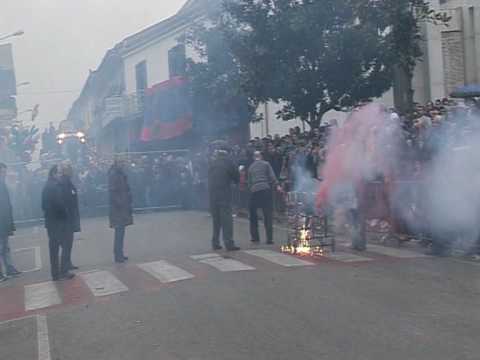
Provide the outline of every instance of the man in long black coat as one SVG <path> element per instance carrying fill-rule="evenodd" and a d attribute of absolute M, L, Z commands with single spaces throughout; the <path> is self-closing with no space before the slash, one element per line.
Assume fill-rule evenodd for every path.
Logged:
<path fill-rule="evenodd" d="M 12 276 L 20 274 L 20 273 L 13 265 L 11 257 L 11 253 L 9 243 L 9 236 L 13 235 L 15 228 L 12 211 L 12 207 L 8 190 L 5 182 L 7 167 L 4 163 L 0 163 L 0 282 L 4 281 L 6 278 L 3 274 L 1 264 L 2 261 L 5 268 L 5 272 L 7 276 Z"/>
<path fill-rule="evenodd" d="M 125 160 L 118 158 L 116 158 L 108 173 L 109 194 L 110 214 L 109 212 L 110 227 L 114 229 L 114 259 L 116 263 L 122 263 L 129 259 L 124 254 L 124 240 L 126 227 L 133 224 L 133 217 L 132 196 L 126 173 L 124 169 L 125 165 Z"/>
<path fill-rule="evenodd" d="M 63 192 L 62 197 L 66 203 L 64 203 L 67 213 L 67 225 L 64 244 L 64 250 L 66 253 L 67 264 L 68 270 L 74 270 L 79 268 L 72 264 L 71 257 L 74 237 L 74 233 L 80 232 L 80 219 L 78 197 L 77 189 L 72 182 L 73 170 L 71 165 L 68 161 L 61 165 L 61 171 L 60 184 Z"/>
<path fill-rule="evenodd" d="M 75 275 L 69 272 L 70 264 L 69 265 L 68 253 L 66 250 L 65 241 L 68 237 L 70 232 L 70 223 L 64 195 L 63 187 L 61 183 L 61 176 L 59 172 L 58 166 L 54 165 L 50 170 L 48 180 L 42 192 L 42 208 L 44 212 L 45 221 L 45 225 L 49 239 L 49 247 L 52 279 L 56 281 L 64 279 L 71 279 Z M 61 261 L 59 259 L 59 254 L 62 248 Z"/>
<path fill-rule="evenodd" d="M 219 149 L 215 153 L 215 155 L 209 166 L 208 177 L 210 203 L 210 207 L 213 223 L 213 227 L 212 246 L 214 250 L 219 250 L 222 248 L 219 241 L 220 231 L 223 233 L 223 241 L 227 250 L 230 251 L 240 250 L 234 243 L 233 238 L 232 194 L 231 187 L 233 183 L 238 184 L 240 176 L 239 171 L 232 161 L 229 157 L 227 151 Z"/>

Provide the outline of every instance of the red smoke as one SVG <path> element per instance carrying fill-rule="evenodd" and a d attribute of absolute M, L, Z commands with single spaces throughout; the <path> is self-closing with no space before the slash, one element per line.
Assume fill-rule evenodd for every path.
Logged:
<path fill-rule="evenodd" d="M 329 142 L 326 163 L 322 171 L 323 180 L 319 188 L 316 201 L 317 208 L 321 209 L 329 202 L 329 196 L 334 185 L 346 182 L 353 183 L 357 191 L 357 195 L 361 195 L 362 190 L 366 181 L 374 179 L 376 175 L 381 174 L 388 178 L 391 173 L 387 153 L 385 146 L 393 146 L 393 132 L 389 131 L 390 119 L 383 106 L 376 104 L 370 104 L 353 111 L 346 121 L 343 127 L 335 129 Z"/>

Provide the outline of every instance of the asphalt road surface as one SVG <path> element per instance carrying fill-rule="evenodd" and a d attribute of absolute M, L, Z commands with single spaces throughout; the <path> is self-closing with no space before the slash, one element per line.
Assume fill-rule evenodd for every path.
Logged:
<path fill-rule="evenodd" d="M 11 241 L 18 267 L 29 272 L 0 286 L 0 359 L 11 360 L 214 360 L 260 359 L 271 360 L 311 359 L 348 360 L 454 360 L 478 360 L 480 356 L 480 264 L 455 258 L 435 258 L 423 256 L 416 248 L 396 249 L 377 245 L 360 254 L 353 254 L 347 247 L 339 246 L 338 255 L 317 259 L 293 257 L 279 254 L 279 246 L 286 238 L 283 230 L 276 228 L 276 244 L 272 246 L 250 244 L 246 220 L 236 219 L 235 238 L 242 251 L 232 253 L 212 252 L 210 246 L 211 219 L 204 212 L 167 212 L 137 216 L 136 225 L 127 229 L 126 252 L 130 259 L 125 265 L 113 265 L 112 234 L 105 218 L 84 220 L 74 245 L 73 260 L 80 268 L 74 281 L 50 283 L 46 234 L 40 227 L 21 229 Z"/>

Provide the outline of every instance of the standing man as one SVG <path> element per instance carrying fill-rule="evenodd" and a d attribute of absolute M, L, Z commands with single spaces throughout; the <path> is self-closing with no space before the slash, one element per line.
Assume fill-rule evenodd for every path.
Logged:
<path fill-rule="evenodd" d="M 13 217 L 12 207 L 8 190 L 6 184 L 7 167 L 4 163 L 0 163 L 0 282 L 6 281 L 6 276 L 13 276 L 21 274 L 13 265 L 9 243 L 9 236 L 13 235 L 15 228 Z M 2 261 L 5 269 L 5 275 L 3 274 L 1 265 Z"/>
<path fill-rule="evenodd" d="M 116 157 L 108 173 L 109 195 L 110 212 L 109 216 L 110 222 L 110 227 L 114 229 L 114 259 L 116 263 L 123 263 L 129 258 L 124 255 L 124 246 L 125 228 L 128 226 L 133 224 L 133 216 L 132 197 L 130 188 L 125 170 L 126 163 L 122 158 Z"/>
<path fill-rule="evenodd" d="M 271 166 L 268 162 L 263 160 L 262 155 L 260 151 L 255 151 L 254 156 L 254 161 L 248 171 L 248 187 L 250 191 L 249 217 L 250 221 L 250 227 L 251 241 L 257 244 L 260 240 L 258 228 L 258 220 L 257 209 L 261 207 L 264 217 L 264 222 L 267 240 L 267 244 L 273 244 L 273 189 L 277 188 L 280 191 L 278 187 L 278 182 L 274 172 Z"/>
<path fill-rule="evenodd" d="M 72 182 L 73 170 L 70 162 L 64 162 L 61 167 L 61 174 L 60 183 L 62 188 L 64 203 L 67 215 L 67 226 L 65 235 L 64 250 L 66 253 L 67 264 L 68 270 L 75 270 L 79 268 L 73 265 L 71 259 L 71 254 L 73 245 L 74 233 L 80 232 L 80 220 L 78 198 L 77 190 Z"/>
<path fill-rule="evenodd" d="M 338 209 L 344 211 L 351 230 L 351 249 L 358 251 L 365 251 L 367 244 L 365 230 L 365 221 L 363 217 L 360 201 L 353 181 L 346 181 L 335 184 L 330 194 L 330 202 L 334 209 Z"/>
<path fill-rule="evenodd" d="M 45 225 L 49 239 L 49 248 L 51 268 L 51 273 L 53 281 L 72 279 L 75 275 L 69 272 L 69 267 L 68 253 L 66 250 L 65 242 L 68 236 L 70 226 L 64 194 L 63 187 L 61 183 L 61 176 L 57 164 L 50 169 L 47 182 L 42 193 L 42 208 L 44 212 L 45 221 Z M 61 261 L 59 258 L 59 252 L 62 248 Z"/>
<path fill-rule="evenodd" d="M 223 237 L 223 241 L 227 251 L 235 251 L 240 249 L 235 245 L 233 239 L 232 193 L 231 189 L 232 183 L 239 184 L 240 175 L 238 170 L 231 159 L 229 158 L 228 153 L 225 149 L 221 149 L 214 152 L 214 157 L 209 165 L 208 176 L 208 182 L 210 202 L 210 207 L 213 223 L 213 227 L 212 246 L 214 250 L 218 250 L 222 249 L 219 240 L 221 230 Z"/>

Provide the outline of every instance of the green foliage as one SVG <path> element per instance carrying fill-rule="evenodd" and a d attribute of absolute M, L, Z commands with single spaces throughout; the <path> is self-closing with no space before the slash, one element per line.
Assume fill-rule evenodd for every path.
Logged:
<path fill-rule="evenodd" d="M 256 107 L 240 87 L 240 66 L 231 52 L 223 34 L 213 22 L 214 16 L 208 24 L 198 24 L 191 28 L 185 37 L 181 41 L 195 50 L 197 59 L 187 58 L 186 75 L 189 79 L 194 108 L 194 113 L 198 124 L 205 129 L 206 127 L 220 131 L 230 126 L 234 126 L 244 122 L 248 122 L 254 120 Z"/>
<path fill-rule="evenodd" d="M 311 1 L 275 0 L 241 0 L 225 2 L 226 15 L 224 15 L 222 25 L 233 52 L 241 65 L 243 77 L 243 87 L 248 94 L 258 102 L 269 101 L 283 102 L 285 106 L 278 115 L 286 120 L 299 117 L 317 126 L 325 112 L 339 107 L 352 105 L 365 100 L 380 96 L 392 86 L 394 60 L 388 42 L 388 37 L 372 18 L 363 15 L 372 4 L 362 0 L 333 0 Z"/>
<path fill-rule="evenodd" d="M 299 117 L 317 127 L 326 111 L 352 105 L 380 96 L 393 86 L 394 68 L 399 67 L 411 78 L 416 63 L 421 57 L 421 22 L 445 23 L 449 20 L 446 15 L 432 10 L 427 0 L 224 0 L 223 9 L 210 16 L 208 24 L 198 25 L 189 33 L 185 41 L 196 49 L 201 56 L 202 61 L 196 62 L 190 59 L 188 72 L 199 107 L 208 103 L 211 109 L 221 109 L 229 106 L 236 99 L 248 104 L 248 113 L 253 116 L 253 109 L 262 102 L 273 101 L 284 105 L 278 116 L 285 120 Z"/>
<path fill-rule="evenodd" d="M 7 145 L 14 153 L 17 159 L 24 162 L 30 162 L 32 158 L 32 155 L 34 152 L 39 139 L 38 132 L 40 130 L 33 125 L 31 127 L 17 126 L 12 127 L 8 141 Z"/>

